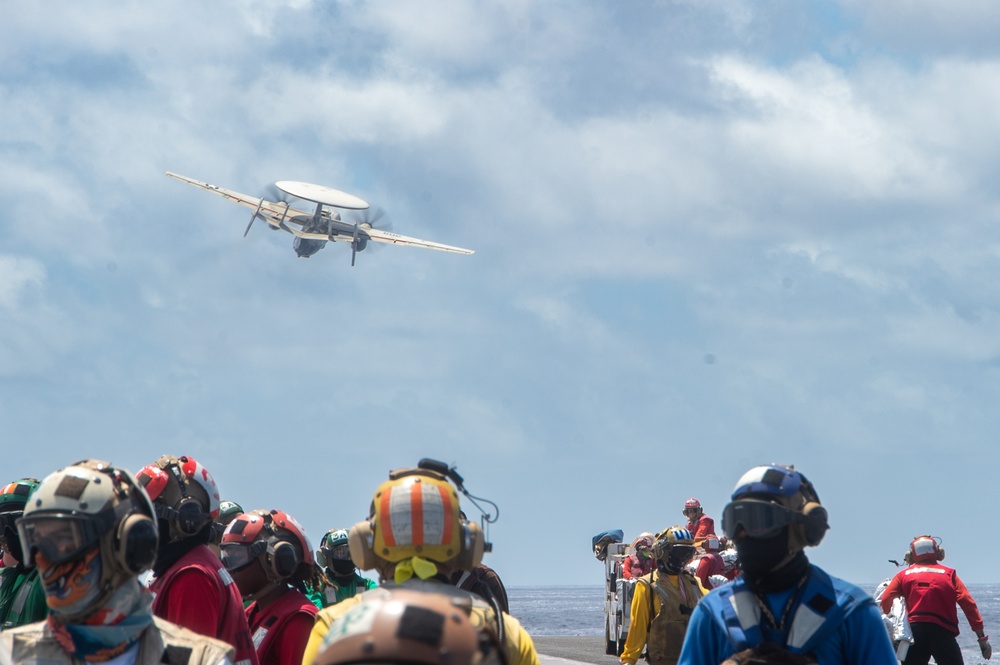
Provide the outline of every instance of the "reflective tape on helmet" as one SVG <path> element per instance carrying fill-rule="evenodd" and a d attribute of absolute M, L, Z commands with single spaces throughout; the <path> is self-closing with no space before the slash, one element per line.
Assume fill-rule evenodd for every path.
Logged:
<path fill-rule="evenodd" d="M 381 501 L 382 528 L 386 545 L 391 547 L 402 546 L 446 545 L 451 543 L 453 526 L 451 517 L 453 513 L 452 498 L 445 487 L 436 484 L 416 482 L 408 485 L 394 487 L 382 494 Z"/>

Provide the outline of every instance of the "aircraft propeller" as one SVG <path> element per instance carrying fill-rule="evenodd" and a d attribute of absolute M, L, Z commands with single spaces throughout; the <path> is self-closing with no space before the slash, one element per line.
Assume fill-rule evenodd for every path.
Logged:
<path fill-rule="evenodd" d="M 366 229 L 378 228 L 380 230 L 391 231 L 391 222 L 385 211 L 382 207 L 376 205 L 354 213 L 354 224 L 353 237 L 351 242 L 352 252 L 352 266 L 354 265 L 356 253 L 365 249 L 368 245 L 367 237 L 360 235 L 359 231 Z"/>
<path fill-rule="evenodd" d="M 273 183 L 264 187 L 260 195 L 260 201 L 247 226 L 244 233 L 244 237 L 247 236 L 255 220 L 259 218 L 264 219 L 260 214 L 260 208 L 264 201 L 279 203 L 284 203 L 287 207 L 293 198 L 285 192 L 280 189 Z"/>

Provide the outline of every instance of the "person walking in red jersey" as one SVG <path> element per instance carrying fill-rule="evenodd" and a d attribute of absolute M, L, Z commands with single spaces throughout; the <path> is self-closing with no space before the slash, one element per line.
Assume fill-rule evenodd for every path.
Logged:
<path fill-rule="evenodd" d="M 938 665 L 963 665 L 964 661 L 956 636 L 960 633 L 956 605 L 961 606 L 972 629 L 976 634 L 982 655 L 986 659 L 991 659 L 992 649 L 988 637 L 984 631 L 984 624 L 976 603 L 954 569 L 941 565 L 945 553 L 939 539 L 924 534 L 911 541 L 909 552 L 909 566 L 896 574 L 885 589 L 880 601 L 882 612 L 888 613 L 894 599 L 901 596 L 905 601 L 914 641 L 907 653 L 904 665 L 926 665 L 932 656 Z"/>
<path fill-rule="evenodd" d="M 219 559 L 208 546 L 220 512 L 219 493 L 212 475 L 194 459 L 188 456 L 176 457 L 165 455 L 142 469 L 136 476 L 154 505 L 159 533 L 159 544 L 150 587 L 155 596 L 152 609 L 155 615 L 203 635 L 221 640 L 233 646 L 236 654 L 236 665 L 258 665 L 239 590 Z"/>
<path fill-rule="evenodd" d="M 227 528 L 221 539 L 221 560 L 235 580 L 245 600 L 252 601 L 245 610 L 260 665 L 281 665 L 285 663 L 300 664 L 319 608 L 306 595 L 308 584 L 315 588 L 319 585 L 319 574 L 312 548 L 304 529 L 294 518 L 280 510 L 255 511 L 238 516 Z"/>
<path fill-rule="evenodd" d="M 682 513 L 688 519 L 687 528 L 691 533 L 695 541 L 702 540 L 709 535 L 715 533 L 714 519 L 705 515 L 700 501 L 696 498 L 689 498 L 685 503 Z"/>

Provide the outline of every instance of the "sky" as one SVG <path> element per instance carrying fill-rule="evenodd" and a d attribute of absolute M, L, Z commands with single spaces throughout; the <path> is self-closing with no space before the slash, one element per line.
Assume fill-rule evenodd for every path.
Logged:
<path fill-rule="evenodd" d="M 0 431 L 6 480 L 49 473 L 83 458 L 104 459 L 134 471 L 166 454 L 193 456 L 213 473 L 223 497 L 249 508 L 282 508 L 305 525 L 315 545 L 327 529 L 348 527 L 366 516 L 371 496 L 390 471 L 430 456 L 455 466 L 471 492 L 500 506 L 486 560 L 509 585 L 602 585 L 603 567 L 591 554 L 592 535 L 620 527 L 628 537 L 682 523 L 683 501 L 697 496 L 717 522 L 738 477 L 756 464 L 792 463 L 812 481 L 830 515 L 831 530 L 809 558 L 833 574 L 864 584 L 888 577 L 914 535 L 938 535 L 966 584 L 1000 582 L 994 563 L 978 554 L 1000 548 L 996 513 L 1000 375 L 1000 5 L 990 0 L 861 0 L 485 1 L 68 1 L 5 3 L 0 32 Z M 244 239 L 248 210 L 163 175 L 168 170 L 256 196 L 278 179 L 317 183 L 355 194 L 384 209 L 397 232 L 476 250 L 471 257 L 395 246 L 367 249 L 351 268 L 349 247 L 332 244 L 308 260 L 295 257 L 291 236 L 257 224 Z"/>

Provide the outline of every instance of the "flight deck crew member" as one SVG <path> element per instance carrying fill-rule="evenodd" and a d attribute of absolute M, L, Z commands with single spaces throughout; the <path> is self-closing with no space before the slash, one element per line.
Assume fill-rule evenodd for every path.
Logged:
<path fill-rule="evenodd" d="M 307 585 L 314 584 L 320 571 L 315 564 L 312 548 L 304 529 L 294 518 L 280 510 L 262 511 L 256 510 L 238 516 L 227 528 L 221 538 L 221 560 L 236 582 L 245 601 L 251 601 L 245 611 L 260 665 L 280 665 L 300 662 L 318 610 L 306 594 Z"/>
<path fill-rule="evenodd" d="M 685 569 L 696 553 L 692 534 L 685 528 L 676 526 L 664 530 L 655 537 L 652 548 L 656 569 L 649 574 L 637 579 L 631 605 L 630 627 L 620 659 L 621 665 L 635 665 L 645 645 L 650 665 L 675 665 L 679 656 L 690 616 L 704 592 L 692 573 Z"/>
<path fill-rule="evenodd" d="M 471 605 L 459 603 L 452 596 L 396 588 L 384 596 L 374 597 L 354 606 L 332 624 L 314 665 L 355 665 L 363 663 L 386 665 L 503 665 L 498 646 L 492 635 L 471 619 Z"/>
<path fill-rule="evenodd" d="M 44 590 L 35 566 L 26 565 L 22 548 L 16 526 L 16 521 L 21 518 L 29 497 L 39 485 L 38 479 L 22 478 L 6 485 L 0 491 L 0 546 L 3 552 L 3 566 L 0 570 L 0 630 L 35 622 L 45 618 L 48 612 Z"/>
<path fill-rule="evenodd" d="M 332 529 L 325 534 L 321 540 L 319 549 L 316 553 L 316 560 L 322 567 L 327 579 L 334 585 L 314 590 L 320 593 L 311 595 L 314 603 L 318 594 L 320 601 L 318 608 L 327 607 L 377 586 L 377 582 L 360 574 L 351 558 L 348 540 L 348 531 L 344 529 Z"/>
<path fill-rule="evenodd" d="M 141 665 L 232 665 L 233 650 L 229 645 L 197 634 L 154 616 L 151 609 L 152 595 L 138 583 L 137 575 L 149 569 L 156 557 L 158 534 L 153 507 L 147 496 L 128 472 L 96 460 L 85 460 L 50 474 L 37 487 L 18 524 L 25 560 L 37 566 L 50 611 L 46 620 L 0 631 L 0 665 L 42 663 L 54 665 L 102 662 Z"/>
<path fill-rule="evenodd" d="M 484 538 L 478 524 L 461 520 L 458 492 L 448 480 L 458 474 L 448 474 L 426 467 L 423 460 L 420 467 L 391 471 L 389 480 L 378 487 L 372 501 L 370 518 L 353 526 L 349 535 L 352 559 L 360 570 L 378 570 L 381 586 L 340 602 L 320 611 L 303 658 L 303 665 L 312 665 L 331 624 L 358 604 L 377 598 L 385 598 L 399 588 L 447 595 L 459 602 L 470 604 L 475 624 L 494 629 L 507 665 L 539 665 L 539 659 L 530 636 L 516 619 L 505 613 L 498 616 L 490 605 L 475 594 L 457 588 L 449 583 L 454 570 L 473 570 L 480 563 L 484 549 Z"/>
<path fill-rule="evenodd" d="M 710 534 L 715 534 L 715 524 L 713 519 L 704 513 L 701 503 L 697 498 L 689 498 L 685 503 L 682 513 L 688 519 L 687 528 L 691 533 L 695 541 L 700 541 Z"/>
<path fill-rule="evenodd" d="M 654 539 L 653 533 L 643 532 L 630 545 L 632 552 L 622 560 L 622 579 L 636 579 L 652 572 L 655 568 L 655 561 L 652 556 L 651 550 Z"/>
<path fill-rule="evenodd" d="M 936 538 L 927 535 L 915 538 L 911 543 L 906 560 L 909 565 L 895 575 L 884 591 L 880 602 L 883 613 L 888 613 L 895 598 L 902 597 L 906 600 L 907 614 L 914 640 L 907 653 L 904 665 L 926 665 L 932 656 L 938 665 L 961 665 L 964 660 L 956 638 L 959 633 L 956 605 L 961 606 L 972 629 L 976 634 L 982 655 L 986 660 L 991 658 L 992 650 L 988 637 L 984 632 L 984 624 L 976 603 L 954 569 L 941 565 L 946 553 Z"/>
<path fill-rule="evenodd" d="M 817 546 L 828 528 L 827 513 L 811 483 L 792 467 L 769 465 L 752 468 L 740 478 L 723 513 L 722 524 L 725 535 L 734 543 L 744 572 L 732 583 L 712 590 L 699 603 L 691 617 L 680 658 L 680 665 L 707 665 L 777 657 L 785 659 L 771 662 L 797 662 L 824 665 L 895 665 L 896 657 L 878 609 L 872 597 L 854 585 L 839 579 L 810 564 L 803 550 L 807 546 Z"/>
<path fill-rule="evenodd" d="M 157 517 L 160 541 L 149 589 L 155 594 L 153 609 L 155 615 L 206 636 L 219 639 L 235 647 L 237 665 L 257 665 L 257 659 L 238 588 L 218 557 L 208 546 L 220 511 L 219 493 L 212 475 L 192 457 L 164 455 L 139 471 L 136 477 L 153 502 Z"/>

